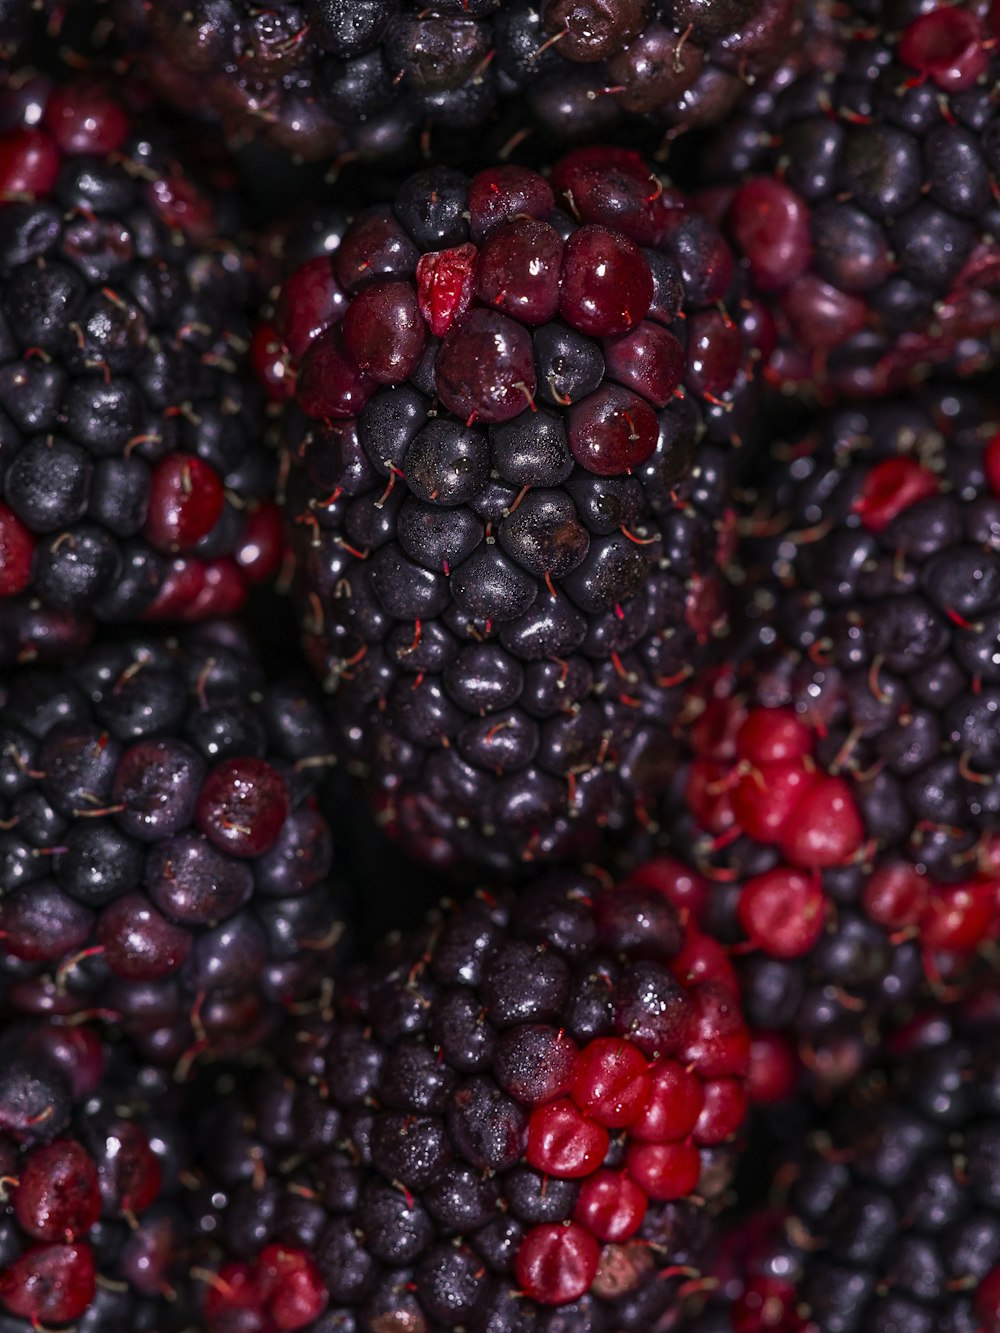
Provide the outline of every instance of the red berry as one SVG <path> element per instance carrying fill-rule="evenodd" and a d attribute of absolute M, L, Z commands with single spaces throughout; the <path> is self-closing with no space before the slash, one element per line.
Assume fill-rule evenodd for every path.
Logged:
<path fill-rule="evenodd" d="M 22 591 L 30 581 L 35 542 L 35 537 L 19 518 L 7 505 L 0 501 L 0 597 L 12 596 Z"/>
<path fill-rule="evenodd" d="M 81 80 L 65 87 L 55 87 L 50 94 L 45 108 L 44 125 L 53 136 L 62 152 L 68 155 L 88 154 L 105 156 L 115 152 L 122 146 L 129 131 L 129 120 L 124 108 L 99 84 Z"/>
<path fill-rule="evenodd" d="M 236 563 L 250 584 L 255 584 L 267 581 L 275 574 L 280 566 L 284 550 L 284 537 L 280 510 L 274 501 L 268 499 L 248 510 L 240 543 L 233 554 Z"/>
<path fill-rule="evenodd" d="M 306 415 L 316 419 L 339 420 L 358 416 L 377 388 L 378 381 L 358 366 L 345 348 L 341 328 L 335 327 L 320 335 L 312 344 L 304 356 L 299 376 L 297 390 L 299 406 Z"/>
<path fill-rule="evenodd" d="M 619 233 L 598 225 L 586 225 L 577 229 L 567 241 L 563 261 L 560 312 L 564 320 L 579 331 L 594 336 L 608 336 L 624 333 L 638 324 L 647 315 L 653 296 L 653 279 L 648 265 L 639 247 Z"/>
<path fill-rule="evenodd" d="M 629 332 L 603 341 L 607 374 L 621 384 L 641 395 L 656 408 L 663 408 L 668 404 L 681 384 L 685 366 L 685 352 L 677 338 L 662 326 L 649 320 L 644 320 Z"/>
<path fill-rule="evenodd" d="M 984 452 L 983 463 L 985 474 L 990 487 L 995 495 L 1000 495 L 1000 431 L 997 431 L 990 439 Z"/>
<path fill-rule="evenodd" d="M 687 363 L 686 384 L 696 392 L 705 398 L 718 398 L 731 387 L 742 364 L 744 352 L 739 329 L 729 317 L 717 309 L 696 312 L 688 319 Z"/>
<path fill-rule="evenodd" d="M 814 746 L 814 732 L 789 708 L 752 708 L 743 721 L 736 735 L 736 748 L 740 758 L 752 763 L 761 764 L 801 758 L 812 753 Z"/>
<path fill-rule="evenodd" d="M 279 404 L 289 401 L 294 395 L 296 378 L 291 366 L 289 349 L 281 340 L 275 326 L 269 322 L 262 322 L 256 326 L 251 337 L 249 352 L 250 366 L 255 377 L 262 386 L 269 400 Z"/>
<path fill-rule="evenodd" d="M 704 1103 L 704 1091 L 702 1081 L 690 1070 L 674 1060 L 661 1060 L 654 1066 L 651 1076 L 651 1095 L 641 1115 L 630 1127 L 630 1137 L 641 1142 L 676 1142 L 687 1138 L 697 1122 Z"/>
<path fill-rule="evenodd" d="M 0 1301 L 11 1313 L 29 1321 L 35 1329 L 45 1325 L 69 1323 L 81 1316 L 93 1300 L 96 1284 L 96 1272 L 93 1254 L 89 1244 L 50 1244 L 31 1247 L 14 1259 L 0 1275 Z"/>
<path fill-rule="evenodd" d="M 181 967 L 189 952 L 192 941 L 191 932 L 171 922 L 148 903 L 144 895 L 137 892 L 116 898 L 104 908 L 98 922 L 97 934 L 106 964 L 115 975 L 130 980 L 154 980 L 174 973 Z"/>
<path fill-rule="evenodd" d="M 704 1105 L 693 1131 L 694 1142 L 702 1146 L 710 1146 L 724 1142 L 737 1132 L 745 1119 L 747 1111 L 747 1096 L 744 1080 L 735 1078 L 722 1078 L 707 1081 L 704 1085 Z"/>
<path fill-rule="evenodd" d="M 871 873 L 864 887 L 862 902 L 866 912 L 872 920 L 892 931 L 918 923 L 924 913 L 932 887 L 928 877 L 909 862 L 900 860 L 882 863 Z"/>
<path fill-rule="evenodd" d="M 867 529 L 876 534 L 881 533 L 898 514 L 923 499 L 937 495 L 940 490 L 940 482 L 937 476 L 911 457 L 895 457 L 882 460 L 868 471 L 861 493 L 854 502 L 853 509 Z"/>
<path fill-rule="evenodd" d="M 152 622 L 172 619 L 179 616 L 184 610 L 196 602 L 204 586 L 205 578 L 205 567 L 202 561 L 195 559 L 180 559 L 172 562 L 165 575 L 155 598 L 143 613 L 143 619 Z"/>
<path fill-rule="evenodd" d="M 751 1038 L 749 1070 L 746 1079 L 746 1089 L 749 1100 L 756 1105 L 772 1105 L 784 1101 L 793 1095 L 798 1084 L 799 1062 L 794 1045 L 784 1033 L 759 1031 L 753 1033 Z"/>
<path fill-rule="evenodd" d="M 584 1047 L 578 1057 L 572 1097 L 583 1112 L 610 1129 L 626 1127 L 640 1115 L 650 1095 L 651 1087 L 648 1062 L 636 1046 L 621 1038 L 597 1038 Z"/>
<path fill-rule="evenodd" d="M 180 619 L 194 622 L 216 617 L 234 615 L 242 609 L 246 599 L 246 577 L 234 558 L 228 556 L 204 563 L 203 580 L 197 596 L 180 611 Z"/>
<path fill-rule="evenodd" d="M 700 920 L 706 911 L 711 890 L 710 882 L 681 861 L 664 854 L 647 861 L 631 874 L 629 882 L 656 890 L 668 898 L 679 911 L 687 911 L 694 920 Z"/>
<path fill-rule="evenodd" d="M 533 404 L 536 386 L 536 372 L 531 338 L 523 325 L 493 310 L 472 309 L 446 335 L 438 351 L 435 366 L 435 384 L 442 403 L 463 420 L 497 424 L 514 418 Z"/>
<path fill-rule="evenodd" d="M 868 321 L 868 307 L 862 298 L 841 291 L 811 272 L 798 277 L 780 296 L 781 307 L 790 325 L 794 338 L 807 349 L 834 349 L 865 328 Z"/>
<path fill-rule="evenodd" d="M 752 1275 L 747 1279 L 745 1289 L 737 1297 L 730 1308 L 730 1317 L 733 1333 L 804 1333 L 807 1327 L 805 1320 L 799 1315 L 797 1308 L 801 1298 L 793 1284 L 783 1279 L 760 1275 Z"/>
<path fill-rule="evenodd" d="M 522 216 L 542 220 L 548 219 L 555 205 L 552 189 L 546 180 L 535 171 L 515 165 L 503 165 L 490 167 L 476 174 L 469 183 L 468 202 L 471 235 L 478 244 L 485 240 L 505 223 Z"/>
<path fill-rule="evenodd" d="M 974 1307 L 976 1315 L 983 1325 L 983 1333 L 1000 1333 L 1000 1265 L 993 1268 L 980 1279 L 974 1298 Z"/>
<path fill-rule="evenodd" d="M 730 234 L 747 259 L 755 285 L 762 291 L 774 291 L 786 287 L 807 270 L 812 252 L 809 211 L 806 202 L 792 189 L 774 177 L 760 177 L 749 181 L 736 191 L 729 212 Z"/>
<path fill-rule="evenodd" d="M 152 1205 L 159 1196 L 162 1182 L 162 1168 L 146 1134 L 137 1123 L 124 1119 L 116 1119 L 103 1132 L 104 1143 L 98 1167 L 103 1210 L 106 1215 L 140 1214 Z"/>
<path fill-rule="evenodd" d="M 588 471 L 601 476 L 619 475 L 641 465 L 655 450 L 659 433 L 659 426 L 655 413 L 645 401 L 627 389 L 606 383 L 596 391 L 572 406 L 568 415 L 567 436 L 570 450 L 577 463 Z"/>
<path fill-rule="evenodd" d="M 314 1262 L 303 1251 L 272 1244 L 262 1250 L 258 1263 L 257 1287 L 264 1299 L 274 1333 L 291 1333 L 313 1323 L 322 1314 L 328 1303 L 328 1295 L 322 1278 Z"/>
<path fill-rule="evenodd" d="M 861 846 L 864 840 L 864 826 L 851 788 L 844 779 L 820 774 L 796 802 L 794 816 L 782 830 L 779 845 L 785 857 L 797 865 L 815 869 L 838 865 L 849 859 Z"/>
<path fill-rule="evenodd" d="M 439 338 L 444 337 L 456 322 L 462 318 L 472 303 L 474 292 L 474 273 L 476 265 L 477 251 L 474 245 L 467 243 L 454 248 L 422 255 L 416 269 L 419 309 L 432 334 Z"/>
<path fill-rule="evenodd" d="M 689 808 L 706 831 L 717 836 L 724 834 L 736 825 L 736 817 L 731 802 L 732 788 L 731 771 L 728 764 L 708 759 L 695 759 L 690 766 L 685 789 L 685 798 Z"/>
<path fill-rule="evenodd" d="M 944 5 L 916 18 L 903 32 L 898 47 L 900 60 L 930 77 L 935 84 L 944 91 L 958 91 L 972 87 L 988 67 L 989 55 L 978 18 L 971 10 L 949 5 Z"/>
<path fill-rule="evenodd" d="M 738 913 L 740 924 L 752 943 L 768 955 L 778 958 L 795 958 L 807 953 L 814 945 L 822 932 L 825 918 L 825 899 L 820 878 L 786 866 L 778 866 L 747 881 L 739 898 Z"/>
<path fill-rule="evenodd" d="M 476 266 L 476 295 L 481 301 L 529 325 L 545 324 L 555 317 L 559 306 L 561 266 L 564 246 L 559 233 L 547 222 L 521 216 L 497 229 L 483 245 Z"/>
<path fill-rule="evenodd" d="M 1000 889 L 994 880 L 947 886 L 938 886 L 930 893 L 920 924 L 920 940 L 929 950 L 964 954 L 973 952 L 996 933 L 1000 917 Z"/>
<path fill-rule="evenodd" d="M 739 1077 L 744 1075 L 748 1066 L 750 1042 L 749 1032 L 743 1020 L 735 993 L 718 982 L 707 982 L 690 988 L 689 995 L 692 1005 L 688 1039 L 679 1058 L 692 1066 L 702 1078 Z"/>
<path fill-rule="evenodd" d="M 606 1130 L 594 1121 L 586 1118 L 569 1099 L 564 1098 L 535 1107 L 528 1121 L 526 1159 L 530 1165 L 547 1174 L 566 1179 L 576 1179 L 588 1175 L 600 1166 L 608 1150 L 609 1138 Z"/>
<path fill-rule="evenodd" d="M 680 1199 L 689 1196 L 696 1189 L 701 1173 L 701 1164 L 698 1149 L 691 1142 L 672 1143 L 634 1143 L 627 1150 L 626 1163 L 629 1174 L 650 1199 L 664 1201 Z"/>
<path fill-rule="evenodd" d="M 794 827 L 798 822 L 797 808 L 805 795 L 819 779 L 816 772 L 805 767 L 798 758 L 761 764 L 742 774 L 730 795 L 731 806 L 737 824 L 743 832 L 763 843 L 775 843 L 790 822 Z"/>
<path fill-rule="evenodd" d="M 237 857 L 257 857 L 267 851 L 278 838 L 290 811 L 290 797 L 285 779 L 272 765 L 259 758 L 247 756 L 225 760 L 212 770 L 203 783 L 195 808 L 195 823 L 198 829 L 220 848 Z"/>
<path fill-rule="evenodd" d="M 335 276 L 331 259 L 327 256 L 319 256 L 307 261 L 285 281 L 277 307 L 275 323 L 278 334 L 295 361 L 300 360 L 315 340 L 328 329 L 342 320 L 347 309 L 348 299 Z"/>
<path fill-rule="evenodd" d="M 61 163 L 58 149 L 52 137 L 44 131 L 36 128 L 19 127 L 0 137 L 0 201 L 21 195 L 36 196 L 45 195 L 52 190 L 57 180 Z"/>
<path fill-rule="evenodd" d="M 596 1275 L 600 1258 L 600 1248 L 594 1237 L 580 1225 L 571 1223 L 567 1225 L 549 1224 L 532 1227 L 525 1235 L 515 1257 L 514 1270 L 517 1283 L 524 1295 L 542 1305 L 563 1305 L 579 1299 L 588 1291 Z"/>
<path fill-rule="evenodd" d="M 409 281 L 387 280 L 370 285 L 353 297 L 344 317 L 342 329 L 345 350 L 361 370 L 383 384 L 398 384 L 409 378 L 419 365 L 426 341 L 426 330 L 414 286 Z"/>
<path fill-rule="evenodd" d="M 248 1263 L 230 1263 L 220 1270 L 205 1295 L 203 1310 L 206 1323 L 211 1330 L 221 1333 L 230 1328 L 240 1312 L 246 1311 L 260 1316 L 262 1300 L 257 1281 L 257 1271 Z M 261 1328 L 262 1324 L 259 1318 L 250 1327 Z"/>
<path fill-rule="evenodd" d="M 83 1147 L 73 1140 L 57 1140 L 32 1151 L 21 1171 L 15 1198 L 15 1212 L 20 1226 L 35 1240 L 69 1242 L 85 1235 L 100 1217 L 101 1205 L 97 1168 Z"/>
<path fill-rule="evenodd" d="M 707 981 L 716 981 L 734 992 L 738 991 L 737 975 L 726 949 L 715 939 L 689 925 L 681 952 L 671 960 L 671 970 L 683 986 L 689 986 Z"/>
<path fill-rule="evenodd" d="M 201 539 L 209 533 L 221 516 L 225 501 L 223 484 L 215 470 L 195 454 L 173 453 L 163 457 L 153 468 L 144 534 L 153 546 L 166 553 L 190 552 Z"/>
<path fill-rule="evenodd" d="M 647 1208 L 647 1198 L 641 1189 L 627 1174 L 609 1170 L 602 1170 L 582 1183 L 574 1210 L 574 1219 L 597 1239 L 605 1242 L 620 1243 L 636 1233 L 642 1224 Z"/>

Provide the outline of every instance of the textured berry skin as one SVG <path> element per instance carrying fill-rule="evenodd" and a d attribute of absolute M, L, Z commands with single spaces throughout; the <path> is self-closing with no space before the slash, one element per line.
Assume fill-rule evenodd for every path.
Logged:
<path fill-rule="evenodd" d="M 718 231 L 655 180 L 637 153 L 594 147 L 559 161 L 550 180 L 517 165 L 488 168 L 470 181 L 456 172 L 430 169 L 403 184 L 392 207 L 368 210 L 345 231 L 332 261 L 311 259 L 293 275 L 276 305 L 274 360 L 298 376 L 298 405 L 286 409 L 287 492 L 307 653 L 329 691 L 340 745 L 367 771 L 384 823 L 415 855 L 450 870 L 477 861 L 507 872 L 521 864 L 579 858 L 634 821 L 655 774 L 647 763 L 721 617 L 717 564 L 724 556 L 730 447 L 749 423 L 761 354 L 730 258 Z M 388 309 L 411 309 L 414 288 L 424 325 L 421 361 L 404 382 L 383 384 L 356 359 L 369 344 L 351 315 L 362 300 L 374 321 Z M 389 320 L 381 339 L 387 361 L 415 344 L 410 325 Z M 688 336 L 702 315 L 719 323 Z"/>
<path fill-rule="evenodd" d="M 679 741 L 688 754 L 661 806 L 664 831 L 677 857 L 716 886 L 687 896 L 707 932 L 737 948 L 737 964 L 752 1025 L 795 1034 L 805 1062 L 823 1082 L 843 1083 L 877 1053 L 881 1016 L 943 977 L 960 987 L 975 979 L 980 952 L 1000 934 L 994 706 L 996 625 L 999 596 L 996 413 L 986 399 L 965 389 L 941 389 L 918 398 L 829 415 L 801 438 L 775 446 L 765 491 L 748 497 L 734 633 L 719 673 L 705 676 L 689 697 Z"/>
<path fill-rule="evenodd" d="M 213 204 L 185 174 L 165 143 L 101 85 L 82 80 L 55 87 L 37 79 L 23 89 L 16 107 L 26 124 L 9 124 L 0 137 L 0 396 L 3 426 L 0 450 L 0 663 L 55 655 L 86 640 L 95 623 L 206 618 L 240 609 L 249 585 L 272 575 L 283 551 L 272 502 L 273 465 L 257 440 L 262 403 L 246 367 L 248 276 Z"/>
<path fill-rule="evenodd" d="M 0 1308 L 4 1328 L 19 1333 L 45 1326 L 138 1330 L 178 1329 L 190 1314 L 186 1240 L 177 1197 L 181 1190 L 180 1173 L 191 1168 L 184 1127 L 169 1118 L 178 1116 L 179 1104 L 168 1077 L 139 1066 L 123 1046 L 101 1038 L 93 1028 L 36 1021 L 7 1021 L 0 1042 L 0 1161 L 6 1189 L 0 1261 Z"/>
<path fill-rule="evenodd" d="M 455 142 L 468 151 L 468 136 L 488 128 L 503 110 L 530 121 L 555 141 L 584 141 L 629 124 L 656 141 L 669 127 L 717 123 L 731 108 L 749 80 L 774 68 L 797 31 L 798 5 L 791 0 L 667 4 L 642 0 L 465 0 L 428 7 L 415 0 L 294 0 L 258 14 L 228 0 L 167 0 L 151 9 L 136 0 L 117 0 L 117 20 L 159 92 L 182 106 L 225 117 L 239 135 L 267 133 L 279 146 L 315 160 L 339 152 L 379 157 L 412 150 L 421 129 L 429 129 L 435 148 Z"/>
<path fill-rule="evenodd" d="M 63 671 L 33 667 L 10 673 L 0 694 L 0 973 L 8 1009 L 71 1018 L 89 1010 L 116 1018 L 146 1059 L 185 1066 L 202 1052 L 225 1053 L 263 1039 L 280 1009 L 309 997 L 323 980 L 336 953 L 342 925 L 328 877 L 332 858 L 332 835 L 311 794 L 329 759 L 322 715 L 311 695 L 288 683 L 267 683 L 250 645 L 240 631 L 222 624 L 190 631 L 179 641 L 150 634 L 98 646 Z"/>
<path fill-rule="evenodd" d="M 375 1318 L 383 1291 L 423 1329 L 444 1330 L 461 1310 L 465 1327 L 548 1330 L 557 1316 L 571 1327 L 634 1330 L 679 1314 L 678 1276 L 694 1276 L 705 1256 L 711 1211 L 728 1181 L 745 1102 L 718 1090 L 742 1088 L 750 1046 L 735 992 L 722 982 L 677 978 L 687 939 L 681 917 L 662 892 L 633 883 L 605 886 L 583 876 L 551 872 L 515 895 L 482 892 L 444 912 L 417 935 L 392 941 L 383 960 L 344 974 L 331 1010 L 304 1019 L 283 1047 L 289 1059 L 228 1100 L 222 1094 L 204 1125 L 206 1186 L 222 1216 L 205 1214 L 202 1225 L 219 1237 L 221 1265 L 204 1309 L 210 1331 L 228 1329 L 237 1309 L 268 1307 L 280 1286 L 267 1283 L 268 1256 L 281 1246 L 304 1287 L 320 1279 L 322 1315 L 286 1327 L 362 1326 Z M 726 1127 L 702 1109 L 723 1100 L 735 1111 Z M 662 1262 L 650 1260 L 650 1246 L 668 1246 Z"/>
<path fill-rule="evenodd" d="M 776 1174 L 771 1209 L 752 1216 L 743 1227 L 749 1237 L 736 1279 L 727 1286 L 726 1320 L 705 1326 L 749 1333 L 895 1329 L 923 1333 L 944 1329 L 972 1333 L 997 1327 L 997 1267 L 1000 1256 L 1000 1197 L 996 1169 L 1000 1132 L 994 997 L 991 1021 L 947 1009 L 925 1013 L 890 1039 L 885 1075 L 860 1083 L 832 1109 L 821 1134 L 789 1155 Z"/>
<path fill-rule="evenodd" d="M 997 169 L 1000 122 L 991 92 L 998 75 L 996 10 L 983 0 L 953 6 L 894 5 L 891 14 L 860 0 L 830 23 L 821 5 L 809 10 L 814 29 L 774 80 L 762 83 L 728 124 L 705 157 L 706 177 L 724 188 L 713 193 L 712 208 L 725 215 L 728 232 L 761 292 L 771 293 L 781 315 L 780 339 L 770 373 L 776 383 L 868 397 L 922 382 L 930 365 L 966 372 L 986 369 L 995 359 L 1000 276 L 992 179 Z"/>

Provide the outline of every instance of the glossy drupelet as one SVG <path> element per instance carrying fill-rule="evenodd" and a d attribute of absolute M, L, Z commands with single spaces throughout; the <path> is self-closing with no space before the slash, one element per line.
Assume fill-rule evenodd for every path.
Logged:
<path fill-rule="evenodd" d="M 539 880 L 516 895 L 479 893 L 460 906 L 446 906 L 427 929 L 389 943 L 384 959 L 346 974 L 327 1009 L 301 1021 L 283 1047 L 284 1066 L 215 1095 L 216 1111 L 204 1121 L 206 1178 L 198 1209 L 199 1230 L 216 1245 L 221 1266 L 206 1287 L 203 1316 L 210 1331 L 378 1329 L 393 1321 L 429 1333 L 460 1326 L 472 1333 L 639 1330 L 674 1317 L 712 1244 L 711 1216 L 729 1182 L 744 1112 L 749 1041 L 725 955 L 687 926 L 663 894 L 628 883 L 612 885 L 561 872 Z"/>
<path fill-rule="evenodd" d="M 995 178 L 1000 162 L 1000 119 L 994 90 L 1000 73 L 996 5 L 976 2 L 933 6 L 900 0 L 884 5 L 857 0 L 800 47 L 777 76 L 746 100 L 703 161 L 706 178 L 724 187 L 712 192 L 712 209 L 725 216 L 728 233 L 745 259 L 756 285 L 781 311 L 782 331 L 773 377 L 785 387 L 825 386 L 843 394 L 876 395 L 921 380 L 928 365 L 945 365 L 964 373 L 994 364 L 1000 302 L 1000 256 Z"/>
<path fill-rule="evenodd" d="M 391 207 L 372 208 L 347 227 L 334 254 L 310 259 L 285 281 L 271 323 L 255 333 L 254 361 L 275 398 L 286 401 L 287 499 L 308 654 L 333 697 L 339 744 L 367 770 L 387 825 L 420 857 L 449 867 L 471 859 L 507 871 L 520 863 L 583 857 L 634 820 L 646 788 L 659 781 L 646 760 L 721 619 L 719 564 L 728 553 L 727 504 L 732 448 L 752 425 L 757 375 L 770 344 L 761 308 L 740 300 L 730 254 L 718 233 L 630 151 L 587 148 L 557 163 L 550 180 L 519 166 L 490 167 L 471 179 L 451 170 L 430 169 L 404 183 Z"/>
<path fill-rule="evenodd" d="M 179 1208 L 183 1173 L 190 1169 L 186 1132 L 169 1078 L 134 1064 L 121 1046 L 105 1042 L 88 1026 L 7 1021 L 0 1039 L 0 1175 L 4 1181 L 0 1217 L 0 1324 L 6 1333 L 70 1326 L 87 1333 L 171 1333 L 191 1326 L 189 1259 L 183 1214 Z"/>
<path fill-rule="evenodd" d="M 319 704 L 295 684 L 267 683 L 247 640 L 230 626 L 191 629 L 181 641 L 149 635 L 101 644 L 63 671 L 26 668 L 8 675 L 0 692 L 0 973 L 8 1010 L 73 1018 L 89 1012 L 116 1021 L 148 1060 L 186 1068 L 199 1054 L 231 1051 L 265 1039 L 276 1013 L 316 992 L 335 959 L 343 925 L 329 875 L 333 852 L 329 828 L 311 796 L 330 759 Z"/>
<path fill-rule="evenodd" d="M 719 122 L 755 77 L 773 68 L 796 33 L 797 0 L 530 0 L 401 0 L 290 0 L 258 10 L 232 0 L 168 0 L 149 7 L 138 0 L 118 0 L 117 15 L 126 43 L 140 57 L 149 76 L 168 99 L 223 117 L 235 136 L 266 135 L 280 147 L 315 159 L 338 154 L 374 156 L 412 152 L 425 131 L 432 146 L 466 141 L 505 114 L 512 129 L 526 123 L 557 140 L 592 141 L 627 122 L 657 143 L 667 128 Z"/>
<path fill-rule="evenodd" d="M 260 398 L 246 369 L 248 276 L 213 199 L 183 172 L 164 137 L 99 84 L 81 79 L 57 86 L 38 79 L 20 83 L 12 100 L 17 117 L 0 138 L 0 663 L 60 653 L 86 640 L 96 622 L 206 618 L 240 609 L 249 584 L 272 575 L 281 557 L 280 527 L 273 502 L 274 464 L 259 443 Z"/>
<path fill-rule="evenodd" d="M 974 1006 L 926 1011 L 890 1039 L 885 1074 L 860 1082 L 832 1111 L 827 1125 L 776 1172 L 772 1209 L 746 1223 L 740 1268 L 731 1276 L 727 1300 L 703 1328 L 728 1333 L 994 1333 L 1000 1326 L 1000 1068 L 997 1050 L 997 997 L 989 992 Z"/>

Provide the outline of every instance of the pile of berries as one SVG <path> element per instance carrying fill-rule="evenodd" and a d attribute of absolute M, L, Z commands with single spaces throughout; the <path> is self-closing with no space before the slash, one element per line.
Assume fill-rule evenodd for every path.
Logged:
<path fill-rule="evenodd" d="M 1000 0 L 74 0 L 0 1 L 0 1333 L 1000 1333 L 1000 399 Z"/>

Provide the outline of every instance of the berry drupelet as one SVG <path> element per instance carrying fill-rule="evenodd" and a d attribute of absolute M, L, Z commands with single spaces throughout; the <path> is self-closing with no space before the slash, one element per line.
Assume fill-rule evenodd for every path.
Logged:
<path fill-rule="evenodd" d="M 18 98 L 21 118 L 0 137 L 0 662 L 79 644 L 95 621 L 199 619 L 239 609 L 249 584 L 272 574 L 282 554 L 270 459 L 257 443 L 259 396 L 245 372 L 247 276 L 234 244 L 217 238 L 222 218 L 160 142 L 103 85 L 83 80 L 59 86 L 29 82 Z"/>
<path fill-rule="evenodd" d="M 725 523 L 731 450 L 752 411 L 755 376 L 769 333 L 759 307 L 735 300 L 732 259 L 718 232 L 652 175 L 637 153 L 586 148 L 558 162 L 550 180 L 517 165 L 488 168 L 471 179 L 449 169 L 429 169 L 404 183 L 391 207 L 375 207 L 350 224 L 333 256 L 313 257 L 287 280 L 273 322 L 255 333 L 254 360 L 276 399 L 296 398 L 286 413 L 287 501 L 310 659 L 330 690 L 340 742 L 369 772 L 388 825 L 420 856 L 446 866 L 469 860 L 507 870 L 520 862 L 578 856 L 634 818 L 648 753 L 720 618 L 718 562 L 727 552 Z"/>
<path fill-rule="evenodd" d="M 118 1022 L 145 1057 L 159 1063 L 187 1062 L 202 1051 L 223 1052 L 261 1039 L 277 1010 L 309 997 L 327 976 L 342 928 L 328 876 L 332 857 L 330 832 L 311 795 L 328 759 L 322 715 L 307 693 L 287 684 L 267 684 L 249 646 L 236 630 L 205 626 L 178 640 L 150 636 L 103 643 L 63 671 L 26 668 L 11 674 L 0 694 L 0 971 L 10 1010 L 70 1017 L 90 1011 Z"/>
<path fill-rule="evenodd" d="M 857 1085 L 803 1152 L 793 1155 L 776 1174 L 774 1210 L 753 1220 L 741 1280 L 729 1303 L 728 1318 L 706 1326 L 729 1333 L 995 1333 L 1000 1327 L 1000 1070 L 997 1047 L 997 1008 L 995 994 L 979 1015 L 948 1009 L 925 1013 L 890 1039 L 887 1073 Z"/>
<path fill-rule="evenodd" d="M 470 0 L 363 0 L 288 0 L 259 10 L 235 0 L 164 0 L 154 5 L 118 0 L 118 20 L 154 84 L 172 101 L 222 116 L 236 135 L 265 134 L 280 146 L 315 159 L 339 152 L 372 156 L 407 152 L 426 129 L 437 143 L 451 133 L 461 137 L 488 127 L 500 111 L 517 101 L 516 113 L 555 139 L 594 140 L 625 121 L 648 130 L 655 141 L 671 126 L 714 123 L 725 115 L 754 77 L 775 67 L 795 33 L 797 0 Z"/>
<path fill-rule="evenodd" d="M 265 1331 L 373 1329 L 399 1324 L 428 1333 L 461 1326 L 471 1333 L 638 1330 L 676 1313 L 687 1282 L 695 1280 L 711 1239 L 706 1207 L 726 1189 L 743 1114 L 749 1042 L 726 956 L 688 926 L 663 893 L 634 884 L 604 885 L 580 875 L 552 871 L 515 896 L 480 893 L 443 913 L 417 936 L 390 942 L 384 959 L 346 974 L 330 1011 L 304 1019 L 286 1045 L 286 1071 L 265 1071 L 242 1097 L 221 1102 L 206 1123 L 208 1180 L 202 1228 L 217 1237 L 224 1261 L 205 1294 L 204 1319 L 212 1333 L 248 1327 Z"/>
<path fill-rule="evenodd" d="M 711 195 L 758 288 L 780 308 L 782 331 L 771 373 L 780 384 L 826 384 L 840 393 L 877 394 L 921 379 L 928 365 L 945 364 L 964 372 L 993 364 L 1000 307 L 1000 256 L 995 176 L 1000 166 L 1000 114 L 994 92 L 1000 72 L 996 6 L 981 2 L 934 6 L 901 0 L 885 5 L 856 0 L 837 24 L 839 43 L 822 34 L 738 111 L 704 161 L 706 175 L 724 187 Z"/>
<path fill-rule="evenodd" d="M 123 1050 L 103 1042 L 90 1028 L 36 1022 L 6 1024 L 0 1043 L 0 1320 L 5 1333 L 31 1333 L 43 1328 L 71 1326 L 88 1333 L 160 1333 L 189 1326 L 187 1262 L 182 1214 L 176 1205 L 183 1171 L 189 1167 L 182 1125 L 168 1121 L 175 1099 L 162 1077 L 132 1064 Z"/>

